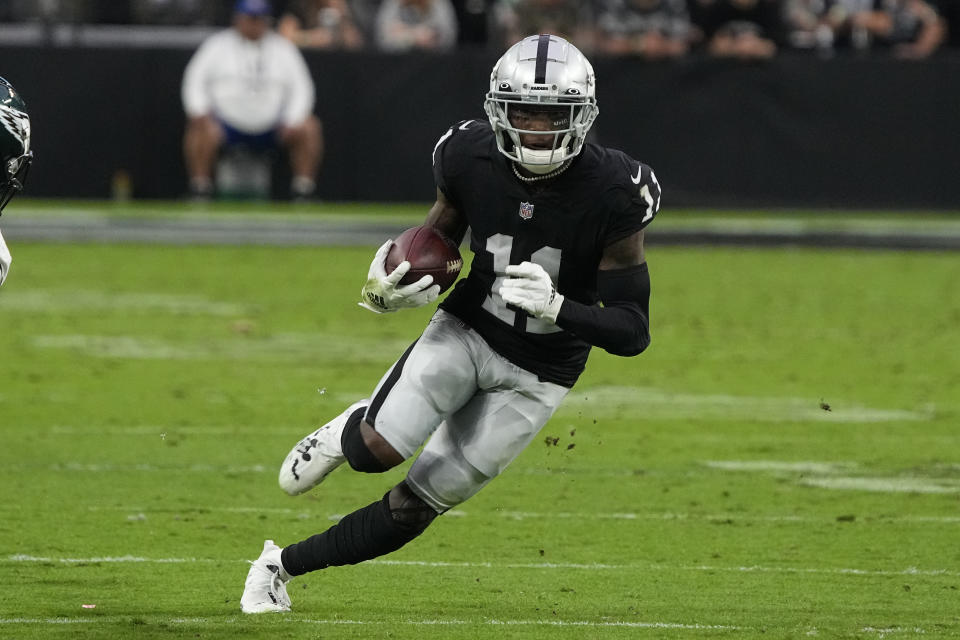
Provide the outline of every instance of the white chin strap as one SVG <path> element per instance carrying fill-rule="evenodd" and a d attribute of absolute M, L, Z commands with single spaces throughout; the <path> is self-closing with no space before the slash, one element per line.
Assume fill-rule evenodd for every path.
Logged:
<path fill-rule="evenodd" d="M 559 168 L 566 160 L 568 156 L 566 149 L 562 148 L 554 150 L 542 149 L 532 149 L 525 147 L 521 147 L 520 157 L 524 160 L 519 163 L 522 167 L 532 173 L 540 175 L 549 173 Z M 554 162 L 550 163 L 551 155 Z"/>

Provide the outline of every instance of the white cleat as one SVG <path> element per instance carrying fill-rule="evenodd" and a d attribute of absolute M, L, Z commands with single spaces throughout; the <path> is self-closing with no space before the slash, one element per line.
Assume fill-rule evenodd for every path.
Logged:
<path fill-rule="evenodd" d="M 337 417 L 304 438 L 288 453 L 281 466 L 278 478 L 279 485 L 288 494 L 294 496 L 310 490 L 324 480 L 326 476 L 345 461 L 341 445 L 341 436 L 348 417 L 361 408 L 369 405 L 369 399 L 364 399 L 353 404 Z"/>
<path fill-rule="evenodd" d="M 243 594 L 241 598 L 241 610 L 248 614 L 270 612 L 283 612 L 291 610 L 291 602 L 286 590 L 286 584 L 291 578 L 283 568 L 281 560 L 281 548 L 271 540 L 265 540 L 263 551 L 257 560 L 252 562 L 246 580 Z"/>

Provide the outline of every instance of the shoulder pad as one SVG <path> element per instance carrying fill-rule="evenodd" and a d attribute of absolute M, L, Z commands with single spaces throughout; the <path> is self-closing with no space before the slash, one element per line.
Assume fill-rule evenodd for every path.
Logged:
<path fill-rule="evenodd" d="M 650 223 L 660 210 L 661 189 L 656 176 L 651 167 L 634 159 L 619 151 L 608 150 L 607 174 L 612 184 L 609 193 L 611 200 L 607 203 L 619 219 L 619 225 L 636 230 L 642 229 Z"/>
<path fill-rule="evenodd" d="M 641 222 L 644 226 L 650 222 L 660 210 L 661 189 L 653 169 L 644 163 L 637 163 L 637 173 L 630 177 L 635 193 L 635 199 L 640 199 L 640 206 L 645 207 L 644 216 Z"/>
<path fill-rule="evenodd" d="M 438 140 L 433 149 L 432 159 L 432 163 L 436 166 L 438 158 L 438 151 L 442 152 L 441 148 L 454 136 L 458 136 L 458 141 L 463 140 L 465 143 L 467 138 L 473 138 L 484 129 L 488 129 L 489 125 L 485 121 L 477 120 L 463 120 L 451 126 Z"/>

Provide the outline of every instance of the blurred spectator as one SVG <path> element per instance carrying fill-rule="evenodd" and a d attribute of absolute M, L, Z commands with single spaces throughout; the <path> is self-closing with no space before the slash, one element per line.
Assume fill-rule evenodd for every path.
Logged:
<path fill-rule="evenodd" d="M 63 22 L 70 23 L 79 23 L 88 21 L 91 13 L 90 0 L 0 0 L 0 17 L 5 21 L 17 22 L 34 21 L 57 23 Z"/>
<path fill-rule="evenodd" d="M 384 0 L 376 16 L 375 30 L 377 45 L 381 50 L 389 52 L 403 52 L 415 50 L 449 51 L 456 45 L 458 29 L 455 12 L 450 0 Z"/>
<path fill-rule="evenodd" d="M 278 24 L 278 32 L 299 46 L 305 48 L 358 50 L 364 46 L 364 37 L 346 0 L 300 0 L 291 4 L 281 17 Z"/>
<path fill-rule="evenodd" d="M 954 47 L 960 46 L 960 0 L 938 0 L 937 5 L 938 12 L 942 17 L 947 28 L 948 44 Z"/>
<path fill-rule="evenodd" d="M 924 0 L 832 0 L 826 11 L 826 22 L 841 43 L 848 43 L 857 49 L 863 50 L 876 45 L 892 47 L 894 55 L 901 58 L 918 59 L 927 57 L 937 49 L 946 37 L 946 26 L 933 6 Z"/>
<path fill-rule="evenodd" d="M 204 42 L 189 62 L 183 78 L 182 99 L 188 120 L 184 140 L 184 151 L 192 195 L 196 198 L 210 198 L 213 193 L 213 167 L 221 146 L 239 144 L 258 150 L 271 149 L 279 143 L 288 148 L 293 176 L 291 190 L 294 198 L 307 198 L 313 194 L 323 147 L 320 120 L 314 115 L 315 87 L 301 53 L 291 42 L 270 29 L 270 5 L 268 0 L 236 0 L 232 27 L 215 34 Z"/>
<path fill-rule="evenodd" d="M 485 45 L 489 43 L 489 33 L 492 20 L 494 0 L 452 0 L 458 24 L 458 45 Z"/>
<path fill-rule="evenodd" d="M 596 20 L 596 51 L 611 55 L 637 55 L 652 59 L 668 58 L 681 56 L 688 52 L 691 24 L 685 0 L 603 0 L 600 5 Z"/>
<path fill-rule="evenodd" d="M 590 3 L 576 0 L 498 0 L 495 10 L 497 24 L 500 31 L 501 44 L 508 46 L 530 35 L 547 33 L 559 36 L 570 41 L 582 50 L 589 51 L 593 49 L 593 19 Z"/>
<path fill-rule="evenodd" d="M 694 22 L 702 32 L 706 51 L 711 55 L 722 57 L 733 57 L 747 60 L 769 58 L 775 55 L 783 29 L 779 4 L 774 0 L 692 0 L 691 11 Z"/>
<path fill-rule="evenodd" d="M 787 42 L 791 47 L 799 49 L 817 49 L 827 52 L 832 51 L 834 36 L 832 30 L 826 21 L 827 0 L 783 0 L 783 18 Z"/>
<path fill-rule="evenodd" d="M 230 13 L 230 2 L 203 0 L 0 0 L 0 22 L 38 21 L 51 23 L 82 24 L 206 25 L 224 24 Z"/>
<path fill-rule="evenodd" d="M 224 17 L 224 7 L 219 3 L 206 0 L 130 0 L 130 14 L 134 23 L 152 25 L 210 25 L 221 24 Z M 114 1 L 108 4 L 119 5 L 124 3 Z"/>

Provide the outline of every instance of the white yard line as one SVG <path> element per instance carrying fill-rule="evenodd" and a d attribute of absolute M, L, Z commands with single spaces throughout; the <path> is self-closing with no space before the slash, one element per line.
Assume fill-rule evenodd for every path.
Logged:
<path fill-rule="evenodd" d="M 682 631 L 745 631 L 753 628 L 736 625 L 668 622 L 664 621 L 628 621 L 608 620 L 600 621 L 578 620 L 532 620 L 488 619 L 474 620 L 452 619 L 417 619 L 383 620 L 331 619 L 304 618 L 295 614 L 271 615 L 270 624 L 333 626 L 367 626 L 371 627 L 388 626 L 426 627 L 441 626 L 485 626 L 502 627 L 521 626 L 567 628 L 625 628 Z M 130 624 L 131 616 L 108 616 L 92 614 L 88 617 L 64 617 L 50 618 L 36 617 L 0 618 L 0 625 L 46 626 Z M 206 626 L 228 626 L 247 619 L 234 617 L 225 618 L 138 616 L 151 624 Z M 927 635 L 923 627 L 899 627 L 864 627 L 858 630 L 862 634 L 875 634 L 880 638 L 895 634 L 900 636 Z M 808 631 L 806 635 L 815 636 L 830 630 L 816 628 Z"/>
<path fill-rule="evenodd" d="M 888 493 L 956 494 L 960 492 L 960 481 L 954 478 L 936 478 L 914 477 L 811 477 L 800 479 L 798 483 L 809 486 L 826 489 L 841 490 L 853 490 Z"/>
<path fill-rule="evenodd" d="M 45 557 L 22 554 L 9 555 L 6 561 L 12 563 L 30 563 L 83 564 L 110 563 L 140 563 L 163 564 L 186 564 L 215 563 L 220 561 L 207 558 L 149 558 L 131 555 L 78 558 L 62 557 Z"/>
<path fill-rule="evenodd" d="M 883 409 L 864 407 L 844 399 L 830 399 L 830 411 L 823 409 L 819 398 L 780 397 L 677 393 L 651 387 L 611 386 L 576 389 L 569 394 L 558 412 L 558 416 L 563 417 L 575 412 L 582 414 L 588 411 L 590 416 L 617 416 L 630 409 L 637 409 L 644 419 L 686 419 L 690 418 L 740 420 L 752 422 L 783 422 L 806 421 L 849 423 L 865 423 L 899 421 L 927 421 L 935 416 L 935 407 L 928 407 L 921 410 Z"/>
<path fill-rule="evenodd" d="M 409 561 L 387 560 L 370 560 L 367 564 L 406 566 L 417 566 L 437 568 L 451 567 L 476 568 L 533 569 L 542 570 L 569 569 L 593 571 L 625 570 L 646 571 L 692 571 L 715 572 L 758 573 L 816 574 L 875 576 L 960 576 L 960 572 L 943 569 L 924 570 L 913 568 L 902 570 L 874 570 L 851 568 L 812 568 L 751 566 L 729 567 L 702 565 L 692 566 L 590 563 L 586 564 L 568 563 L 497 563 Z"/>
<path fill-rule="evenodd" d="M 549 512 L 503 511 L 496 514 L 507 518 L 516 520 L 537 519 L 606 520 L 665 520 L 724 521 L 728 520 L 737 521 L 760 522 L 833 523 L 837 522 L 837 515 L 760 515 L 733 512 L 721 513 L 648 512 L 630 513 Z M 853 522 L 881 523 L 919 523 L 960 524 L 960 516 L 891 516 L 860 514 L 854 518 Z"/>
<path fill-rule="evenodd" d="M 201 506 L 187 507 L 172 507 L 156 508 L 113 506 L 88 506 L 86 510 L 95 512 L 104 511 L 117 511 L 131 513 L 161 513 L 172 513 L 176 514 L 183 513 L 224 512 L 233 513 L 309 513 L 303 509 L 297 510 L 290 508 L 268 507 L 205 507 Z"/>
<path fill-rule="evenodd" d="M 817 524 L 835 524 L 838 518 L 837 514 L 811 515 L 768 515 L 731 512 L 698 513 L 678 512 L 543 512 L 503 510 L 480 512 L 455 509 L 444 513 L 445 517 L 489 519 L 502 518 L 519 521 L 545 519 L 594 521 L 601 520 L 626 521 L 730 521 Z M 299 517 L 338 521 L 346 514 L 340 513 L 325 513 L 314 511 L 306 507 L 292 508 L 261 506 L 190 506 L 152 507 L 121 505 L 91 505 L 84 508 L 91 512 L 122 512 L 130 515 L 228 513 L 264 513 L 295 514 Z M 851 523 L 882 524 L 936 524 L 955 525 L 960 524 L 960 516 L 926 516 L 920 515 L 898 516 L 865 514 L 861 513 L 852 518 L 840 518 Z M 21 506 L 12 504 L 0 505 L 0 510 L 19 510 Z"/>
<path fill-rule="evenodd" d="M 414 627 L 449 626 L 538 626 L 547 627 L 656 629 L 682 631 L 719 631 L 748 630 L 752 627 L 732 625 L 654 621 L 626 621 L 608 620 L 600 621 L 578 620 L 516 620 L 490 619 L 474 620 L 452 619 L 423 619 L 375 620 L 303 618 L 295 614 L 271 616 L 270 624 L 310 624 L 320 626 L 410 626 Z M 125 624 L 130 622 L 131 616 L 114 616 L 92 615 L 88 617 L 26 618 L 0 618 L 0 625 L 51 626 L 96 624 L 100 625 Z M 224 618 L 147 616 L 145 619 L 154 624 L 183 625 L 201 626 L 206 625 L 232 625 L 245 618 Z M 924 627 L 890 627 L 880 628 L 867 626 L 859 629 L 859 633 L 876 634 L 880 639 L 890 635 L 926 635 Z M 806 635 L 817 636 L 824 629 L 811 629 Z"/>
<path fill-rule="evenodd" d="M 895 634 L 918 635 L 923 635 L 926 633 L 925 629 L 918 627 L 907 628 L 899 627 L 878 628 L 872 627 L 865 627 L 861 629 L 861 633 L 868 633 L 877 634 L 879 638 L 884 638 L 888 635 Z"/>
<path fill-rule="evenodd" d="M 168 437 L 178 435 L 213 436 L 234 435 L 248 435 L 271 436 L 279 434 L 297 434 L 302 436 L 312 428 L 310 424 L 281 426 L 270 424 L 263 424 L 254 426 L 225 425 L 195 426 L 145 425 L 113 426 L 89 426 L 57 425 L 49 428 L 48 433 L 55 436 L 69 435 L 74 436 L 129 436 L 133 437 L 150 436 L 162 439 Z M 329 412 L 334 416 L 344 409 L 333 399 Z M 339 394 L 329 394 L 336 398 L 342 396 L 346 398 L 360 398 L 361 394 Z"/>
<path fill-rule="evenodd" d="M 648 564 L 566 563 L 547 562 L 531 563 L 507 563 L 459 561 L 455 562 L 437 561 L 374 559 L 363 563 L 363 566 L 398 566 L 405 567 L 536 570 L 633 571 L 643 572 L 658 571 L 688 571 L 711 572 L 808 574 L 848 575 L 853 576 L 942 576 L 953 577 L 960 576 L 960 572 L 946 569 L 923 569 L 912 567 L 900 570 L 868 569 L 836 567 L 776 567 L 755 565 L 751 566 L 678 565 Z M 0 562 L 13 563 L 79 564 L 120 563 L 188 564 L 197 563 L 248 562 L 248 560 L 220 560 L 209 558 L 151 558 L 129 555 L 80 558 L 38 556 L 15 553 Z"/>
<path fill-rule="evenodd" d="M 271 624 L 311 624 L 324 626 L 346 625 L 369 626 L 484 626 L 534 626 L 595 628 L 616 627 L 648 629 L 691 630 L 739 630 L 745 627 L 729 625 L 666 622 L 557 620 L 508 620 L 494 619 L 472 620 L 450 619 L 409 619 L 373 621 L 369 620 L 337 619 L 321 619 L 303 618 L 290 614 L 271 617 Z M 97 616 L 81 618 L 0 618 L 0 625 L 57 625 L 80 624 L 106 624 L 129 623 L 131 617 L 123 616 Z M 205 625 L 209 624 L 224 625 L 235 623 L 238 619 L 182 618 L 157 617 L 154 622 L 178 625 Z"/>
<path fill-rule="evenodd" d="M 725 461 L 704 461 L 704 465 L 713 469 L 738 472 L 764 472 L 776 474 L 804 474 L 795 480 L 798 484 L 830 490 L 847 490 L 892 493 L 950 494 L 960 493 L 960 479 L 949 477 L 933 477 L 910 475 L 904 475 L 880 477 L 876 476 L 841 476 L 836 474 L 855 472 L 858 468 L 858 463 L 851 461 L 821 462 L 805 461 L 747 460 L 727 460 Z"/>
<path fill-rule="evenodd" d="M 111 622 L 121 622 L 125 618 L 96 616 L 87 618 L 0 618 L 0 625 L 6 624 L 11 625 L 57 625 L 80 624 L 103 623 L 104 621 Z"/>
<path fill-rule="evenodd" d="M 830 474 L 841 472 L 850 472 L 859 466 L 857 462 L 851 461 L 822 462 L 816 461 L 789 461 L 767 460 L 707 460 L 703 464 L 710 468 L 731 471 L 740 471 L 761 472 L 765 471 L 776 472 Z"/>
<path fill-rule="evenodd" d="M 278 333 L 260 337 L 245 337 L 239 329 L 236 336 L 228 338 L 184 340 L 176 341 L 144 336 L 71 334 L 36 335 L 31 338 L 30 345 L 38 350 L 49 349 L 75 351 L 92 357 L 149 360 L 199 360 L 214 359 L 284 361 L 325 358 L 334 359 L 341 358 L 374 362 L 384 361 L 392 353 L 401 353 L 409 346 L 410 340 L 396 339 L 381 341 L 375 353 L 367 348 L 369 343 L 360 338 L 334 334 L 306 333 Z"/>
<path fill-rule="evenodd" d="M 24 464 L 14 464 L 4 465 L 4 471 L 21 470 L 32 470 L 45 469 L 52 472 L 83 472 L 96 473 L 119 472 L 163 472 L 224 473 L 232 474 L 251 473 L 276 473 L 276 466 L 257 465 L 234 465 L 188 464 L 155 465 L 146 463 L 128 464 L 65 462 L 43 466 Z"/>
<path fill-rule="evenodd" d="M 52 313 L 75 313 L 97 315 L 104 312 L 140 315 L 162 313 L 177 315 L 245 316 L 256 312 L 256 307 L 249 304 L 211 300 L 202 296 L 143 291 L 139 292 L 113 292 L 94 290 L 25 289 L 12 291 L 8 296 L 5 292 L 1 308 L 6 312 Z"/>

